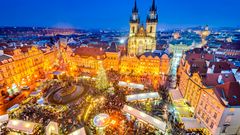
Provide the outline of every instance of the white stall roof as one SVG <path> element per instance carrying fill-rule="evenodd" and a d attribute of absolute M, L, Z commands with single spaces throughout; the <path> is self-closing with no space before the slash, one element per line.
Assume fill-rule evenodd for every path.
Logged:
<path fill-rule="evenodd" d="M 37 103 L 41 105 L 45 104 L 44 103 L 44 100 L 42 96 L 41 98 L 37 100 Z"/>
<path fill-rule="evenodd" d="M 57 135 L 59 134 L 58 123 L 51 121 L 50 121 L 48 125 L 46 127 L 46 135 L 56 134 Z"/>
<path fill-rule="evenodd" d="M 1 123 L 5 122 L 9 120 L 9 115 L 7 114 L 3 115 L 1 115 L 0 118 L 0 123 Z"/>
<path fill-rule="evenodd" d="M 148 123 L 158 129 L 162 131 L 163 132 L 165 132 L 166 128 L 166 123 L 149 115 L 134 108 L 126 105 L 124 105 L 123 111 L 130 114 L 131 115 L 132 115 L 137 118 L 143 121 Z"/>
<path fill-rule="evenodd" d="M 139 100 L 149 99 L 153 99 L 160 98 L 159 94 L 157 93 L 159 92 L 152 92 L 150 93 L 144 93 L 131 95 L 127 95 L 126 98 L 127 102 Z"/>
<path fill-rule="evenodd" d="M 7 110 L 8 111 L 10 111 L 19 107 L 19 104 L 16 104 L 14 105 Z"/>
<path fill-rule="evenodd" d="M 128 83 L 123 81 L 119 81 L 118 85 L 121 86 L 132 88 L 140 89 L 143 90 L 144 89 L 144 85 L 142 84 Z"/>
<path fill-rule="evenodd" d="M 125 82 L 121 81 L 119 81 L 118 85 L 121 86 L 127 86 L 129 85 Z"/>
<path fill-rule="evenodd" d="M 85 128 L 83 128 L 85 127 L 81 128 L 67 135 L 86 135 Z"/>
<path fill-rule="evenodd" d="M 39 126 L 39 124 L 31 122 L 24 121 L 20 120 L 9 120 L 8 125 L 7 123 L 7 128 L 14 130 L 20 131 L 27 134 L 32 134 L 34 133 L 34 129 L 35 129 L 38 124 Z"/>

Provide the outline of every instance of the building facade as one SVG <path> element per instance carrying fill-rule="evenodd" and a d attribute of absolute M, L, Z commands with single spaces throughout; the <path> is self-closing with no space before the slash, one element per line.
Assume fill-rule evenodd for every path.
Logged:
<path fill-rule="evenodd" d="M 5 97 L 5 96 L 9 95 L 9 90 L 16 86 L 20 88 L 19 89 L 23 86 L 32 84 L 34 81 L 40 78 L 41 78 L 45 77 L 43 76 L 46 72 L 51 71 L 52 67 L 54 64 L 57 52 L 55 49 L 46 48 L 42 50 L 38 48 L 35 46 L 22 46 L 24 47 L 19 47 L 16 49 L 8 49 L 4 50 L 4 54 L 0 55 L 1 60 L 0 71 L 1 71 L 0 76 L 1 89 L 0 94 L 1 97 Z"/>

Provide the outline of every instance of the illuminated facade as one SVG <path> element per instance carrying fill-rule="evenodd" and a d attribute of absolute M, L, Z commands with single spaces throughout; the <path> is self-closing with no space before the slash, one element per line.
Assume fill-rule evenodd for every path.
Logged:
<path fill-rule="evenodd" d="M 207 89 L 202 90 L 202 94 L 201 94 L 199 102 L 195 112 L 197 119 L 204 123 L 205 126 L 210 130 L 212 134 L 239 134 L 240 122 L 239 123 L 240 115 L 239 101 L 240 95 L 240 86 L 238 82 L 229 82 L 224 84 L 216 86 L 215 88 Z"/>
<path fill-rule="evenodd" d="M 156 35 L 158 19 L 157 10 L 155 3 L 155 0 L 153 0 L 152 6 L 151 6 L 149 15 L 147 17 L 147 21 L 146 19 L 147 25 L 146 23 L 146 28 L 145 30 L 144 26 L 139 24 L 140 22 L 140 18 L 138 14 L 138 10 L 137 6 L 136 1 L 134 7 L 132 11 L 132 15 L 130 21 L 130 29 L 128 43 L 128 55 L 140 55 L 144 53 L 145 52 L 154 52 L 152 51 L 156 50 Z"/>
<path fill-rule="evenodd" d="M 77 72 L 81 74 L 82 72 L 82 75 L 86 75 L 95 76 L 97 75 L 97 71 L 99 66 L 99 61 L 103 61 L 102 62 L 106 59 L 106 53 L 100 48 L 81 47 L 78 47 L 69 55 L 68 60 L 69 60 L 71 64 L 69 65 L 75 65 L 76 67 Z"/>
<path fill-rule="evenodd" d="M 207 127 L 212 134 L 219 134 L 223 133 L 228 134 L 237 134 L 240 127 L 240 122 L 234 119 L 239 119 L 239 100 L 240 96 L 239 93 L 240 87 L 235 77 L 234 71 L 236 70 L 234 65 L 226 61 L 222 62 L 215 62 L 211 54 L 205 54 L 204 52 L 198 53 L 194 51 L 187 51 L 186 55 L 184 55 L 180 62 L 179 68 L 178 69 L 179 87 L 178 87 L 180 91 L 187 103 L 189 103 L 194 111 L 197 118 L 200 121 Z"/>
<path fill-rule="evenodd" d="M 6 88 L 11 88 L 13 84 L 16 84 L 18 87 L 26 85 L 29 85 L 36 80 L 43 77 L 44 73 L 50 71 L 52 66 L 53 65 L 54 65 L 55 60 L 57 51 L 54 49 L 46 48 L 42 50 L 37 48 L 36 46 L 22 46 L 24 47 L 20 47 L 17 49 L 8 49 L 4 50 L 4 54 L 0 55 L 1 59 L 0 71 L 1 69 L 0 77 L 1 89 L 0 96 L 6 95 Z"/>
<path fill-rule="evenodd" d="M 168 75 L 170 66 L 170 59 L 168 55 L 163 53 L 154 53 L 148 52 L 143 54 L 138 57 L 134 56 L 123 56 L 121 59 L 120 70 L 119 70 L 121 74 L 124 74 L 129 76 L 133 76 L 132 78 L 130 77 L 124 79 L 127 79 L 122 81 L 132 81 L 136 83 L 140 83 L 153 85 L 155 89 L 156 88 L 157 88 L 159 84 L 163 84 L 166 78 L 165 75 Z"/>

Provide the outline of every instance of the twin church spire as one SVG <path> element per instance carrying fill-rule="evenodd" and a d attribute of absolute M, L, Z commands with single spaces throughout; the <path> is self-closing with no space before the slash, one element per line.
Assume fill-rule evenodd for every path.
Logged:
<path fill-rule="evenodd" d="M 140 19 L 136 0 L 135 1 L 134 6 L 132 10 L 132 15 L 130 18 L 130 26 L 128 42 L 128 47 L 127 45 L 129 55 L 134 55 L 138 56 L 146 52 L 152 52 L 155 50 L 156 50 L 157 29 L 158 17 L 157 12 L 157 8 L 155 2 L 155 0 L 152 1 L 152 4 L 150 8 L 149 13 L 147 16 L 146 23 L 146 27 L 143 26 L 145 25 L 140 25 Z"/>
<path fill-rule="evenodd" d="M 147 16 L 147 20 L 145 21 L 150 22 L 156 22 L 158 21 L 157 8 L 155 2 L 155 0 L 153 0 L 152 3 L 152 4 L 149 11 L 150 12 Z M 136 0 L 135 0 L 133 9 L 132 10 L 132 15 L 130 19 L 130 22 L 133 23 L 140 23 L 140 19 L 138 11 L 137 2 Z"/>

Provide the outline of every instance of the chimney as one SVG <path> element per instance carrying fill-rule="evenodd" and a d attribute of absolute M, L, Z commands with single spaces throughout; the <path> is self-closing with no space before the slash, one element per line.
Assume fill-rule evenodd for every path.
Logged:
<path fill-rule="evenodd" d="M 220 74 L 218 77 L 218 81 L 217 79 L 218 83 L 219 84 L 223 84 L 224 83 L 222 75 Z"/>
<path fill-rule="evenodd" d="M 209 67 L 210 63 L 211 62 L 207 61 L 206 62 L 207 67 Z"/>
<path fill-rule="evenodd" d="M 212 67 L 209 67 L 209 64 L 211 64 L 207 61 L 206 60 L 207 68 L 208 66 L 207 73 L 214 73 L 215 65 L 213 63 Z"/>
<path fill-rule="evenodd" d="M 4 51 L 2 50 L 0 50 L 0 56 L 4 54 Z"/>

